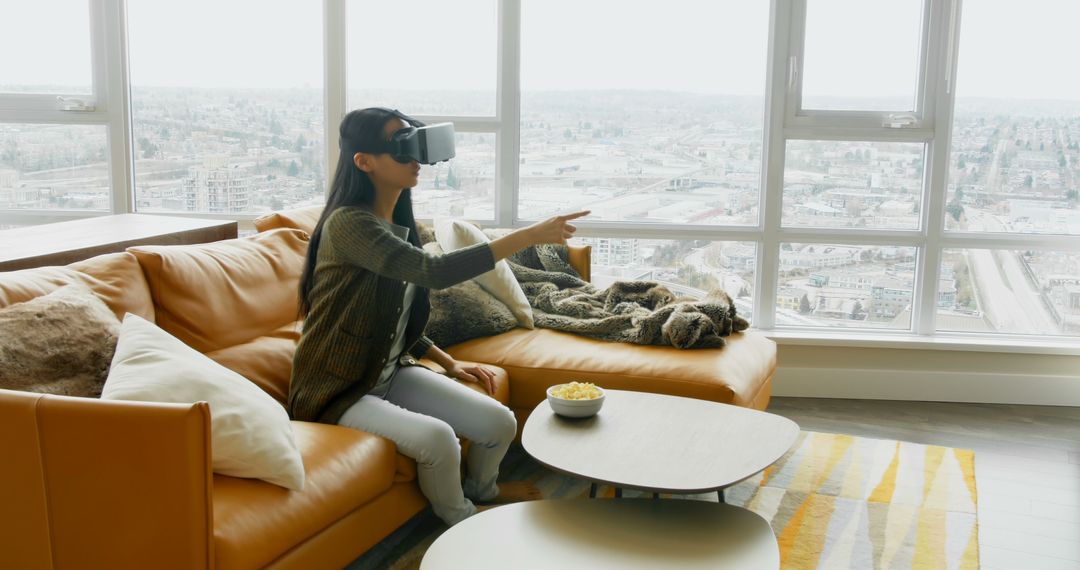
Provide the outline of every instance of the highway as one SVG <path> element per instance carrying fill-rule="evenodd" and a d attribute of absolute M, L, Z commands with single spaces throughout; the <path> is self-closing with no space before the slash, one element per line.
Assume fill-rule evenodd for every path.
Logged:
<path fill-rule="evenodd" d="M 1058 330 L 1058 326 L 1043 305 L 1038 290 L 1032 286 L 1026 276 L 1019 253 L 1014 251 L 995 251 L 984 249 L 972 249 L 965 252 L 969 264 L 981 307 L 996 331 L 1010 333 L 1035 334 L 1052 334 Z M 969 228 L 974 231 L 1006 232 L 1006 228 L 999 220 L 983 212 L 969 211 Z"/>

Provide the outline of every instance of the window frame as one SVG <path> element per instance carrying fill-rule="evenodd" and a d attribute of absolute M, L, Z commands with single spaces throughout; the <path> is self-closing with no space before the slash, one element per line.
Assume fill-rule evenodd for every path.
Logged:
<path fill-rule="evenodd" d="M 110 209 L 103 211 L 96 210 L 8 209 L 0 210 L 3 219 L 18 224 L 44 223 L 131 211 L 130 121 L 127 87 L 125 5 L 118 0 L 87 0 L 89 7 L 91 77 L 92 83 L 91 94 L 38 94 L 32 93 L 0 94 L 0 123 L 19 124 L 102 125 L 106 130 L 110 196 Z M 63 99 L 69 99 L 81 107 L 64 110 Z"/>
<path fill-rule="evenodd" d="M 579 221 L 581 237 L 681 239 L 754 242 L 756 250 L 752 321 L 755 327 L 786 342 L 978 350 L 1001 350 L 1014 345 L 1027 352 L 1080 353 L 1080 344 L 1058 336 L 999 333 L 950 333 L 937 330 L 936 305 L 942 252 L 947 249 L 1030 249 L 1080 252 L 1080 238 L 1064 235 L 982 233 L 944 230 L 958 55 L 962 0 L 924 0 L 915 122 L 902 126 L 888 126 L 890 112 L 801 109 L 802 70 L 807 0 L 769 0 L 758 215 L 756 223 L 744 226 L 717 226 Z M 785 149 L 789 140 L 837 140 L 920 143 L 926 146 L 918 229 L 799 228 L 782 225 Z M 775 311 L 781 242 L 851 245 L 890 245 L 912 247 L 917 251 L 911 326 L 908 330 L 777 326 Z M 88 0 L 90 11 L 93 90 L 92 109 L 65 111 L 58 108 L 56 95 L 0 94 L 0 123 L 103 124 L 108 130 L 111 213 L 133 212 L 133 152 L 129 90 L 126 0 Z M 524 227 L 534 220 L 521 218 L 518 209 L 521 99 L 522 0 L 497 0 L 496 108 L 493 116 L 417 116 L 427 122 L 451 121 L 459 132 L 493 133 L 496 138 L 494 219 L 472 221 L 502 227 Z M 337 126 L 347 111 L 347 3 L 354 0 L 322 0 L 326 191 L 339 156 Z M 0 210 L 0 222 L 37 223 L 99 215 L 110 212 L 59 210 Z M 175 212 L 167 215 L 239 220 L 246 229 L 259 214 L 216 214 Z"/>
<path fill-rule="evenodd" d="M 887 128 L 902 131 L 925 131 L 919 134 L 927 137 L 935 116 L 935 102 L 932 97 L 934 77 L 926 73 L 933 65 L 933 51 L 931 46 L 932 20 L 930 16 L 936 4 L 935 0 L 922 0 L 922 21 L 920 29 L 918 65 L 916 70 L 915 107 L 911 112 L 897 112 L 861 110 L 831 110 L 803 108 L 802 101 L 805 56 L 806 18 L 809 0 L 791 0 L 790 5 L 791 22 L 789 43 L 787 85 L 787 103 L 785 107 L 785 123 L 792 129 L 813 129 L 817 127 L 843 127 L 854 129 L 853 133 L 866 129 L 866 136 L 884 136 L 879 131 L 899 115 L 913 115 L 915 120 L 912 124 Z"/>

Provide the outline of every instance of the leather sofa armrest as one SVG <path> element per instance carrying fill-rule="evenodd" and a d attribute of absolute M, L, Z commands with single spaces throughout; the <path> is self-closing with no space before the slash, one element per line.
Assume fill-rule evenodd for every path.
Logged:
<path fill-rule="evenodd" d="M 0 548 L 6 563 L 19 568 L 209 568 L 213 567 L 213 541 L 210 413 L 208 403 L 172 404 L 115 401 L 47 395 L 0 390 L 0 453 L 5 463 L 0 472 L 0 501 L 6 512 L 0 519 Z"/>
<path fill-rule="evenodd" d="M 576 245 L 568 245 L 568 261 L 573 268 L 578 272 L 585 281 L 591 282 L 591 246 L 587 245 L 578 246 Z"/>

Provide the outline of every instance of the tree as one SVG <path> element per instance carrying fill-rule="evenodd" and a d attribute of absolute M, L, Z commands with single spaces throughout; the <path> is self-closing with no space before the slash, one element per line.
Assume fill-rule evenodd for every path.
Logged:
<path fill-rule="evenodd" d="M 860 301 L 856 300 L 852 308 L 850 315 L 850 320 L 858 320 L 859 316 L 862 312 L 863 308 Z"/>
<path fill-rule="evenodd" d="M 301 133 L 297 139 L 294 145 L 294 152 L 301 152 L 307 144 L 305 137 Z"/>
<path fill-rule="evenodd" d="M 451 166 L 448 170 L 446 183 L 448 187 L 457 190 L 460 183 L 458 178 L 455 174 Z"/>
<path fill-rule="evenodd" d="M 435 178 L 433 183 L 435 189 L 440 189 L 441 187 L 441 180 L 438 174 Z"/>
<path fill-rule="evenodd" d="M 1033 176 L 1029 174 L 1025 177 L 1024 182 L 1024 186 L 1030 188 L 1033 186 Z"/>
<path fill-rule="evenodd" d="M 143 137 L 138 140 L 139 147 L 142 152 L 142 157 L 145 159 L 153 158 L 158 149 L 148 138 Z"/>
<path fill-rule="evenodd" d="M 811 311 L 811 306 L 808 299 L 808 296 L 804 294 L 800 299 L 799 310 L 799 314 L 809 314 Z"/>
<path fill-rule="evenodd" d="M 959 221 L 964 212 L 963 206 L 958 202 L 954 200 L 947 205 L 946 209 L 947 213 L 953 217 L 955 221 Z"/>
<path fill-rule="evenodd" d="M 291 161 L 287 171 L 288 176 L 293 177 L 297 177 L 299 174 L 299 168 L 295 160 Z"/>

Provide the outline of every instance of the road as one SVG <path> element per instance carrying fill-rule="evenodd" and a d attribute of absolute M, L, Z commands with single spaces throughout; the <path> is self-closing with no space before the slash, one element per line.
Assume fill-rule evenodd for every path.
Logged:
<path fill-rule="evenodd" d="M 1038 290 L 1032 287 L 1022 266 L 1023 262 L 1018 253 L 1013 251 L 1000 251 L 996 257 L 993 250 L 981 249 L 967 250 L 967 257 L 979 297 L 981 307 L 996 330 L 1001 332 L 1031 334 L 1049 334 L 1058 330 L 1058 326 L 1043 305 Z M 981 212 L 972 212 L 973 216 L 969 218 L 971 230 L 1003 232 L 1008 230 L 994 217 Z"/>

